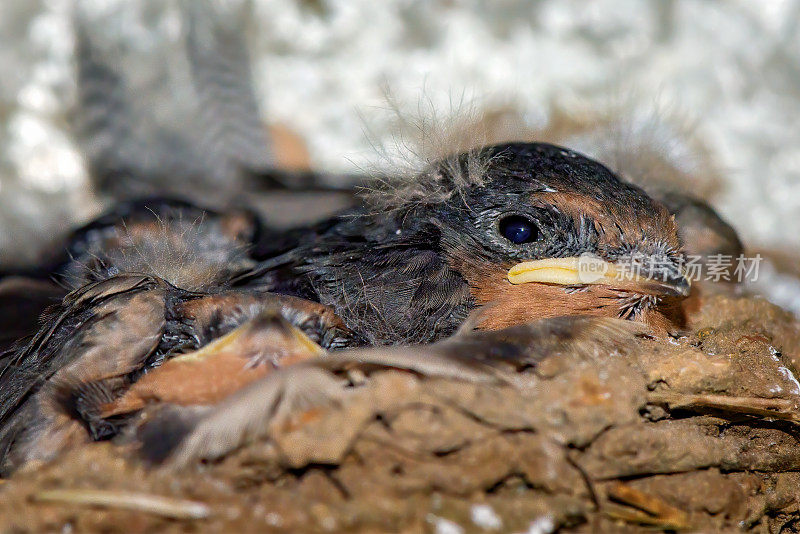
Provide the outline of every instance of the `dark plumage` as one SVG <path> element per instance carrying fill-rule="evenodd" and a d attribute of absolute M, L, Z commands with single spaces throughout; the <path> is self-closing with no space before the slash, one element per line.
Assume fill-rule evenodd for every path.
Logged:
<path fill-rule="evenodd" d="M 656 296 L 636 306 L 630 317 L 641 318 L 664 296 L 686 293 L 687 287 L 679 272 L 680 248 L 675 223 L 665 207 L 634 186 L 623 182 L 601 165 L 567 149 L 545 144 L 504 144 L 435 164 L 408 186 L 401 184 L 384 192 L 380 200 L 315 227 L 313 237 L 302 231 L 293 247 L 264 261 L 248 284 L 313 300 L 332 306 L 345 322 L 370 344 L 429 342 L 453 333 L 475 307 L 500 300 L 506 305 L 486 314 L 489 325 L 498 327 L 549 316 L 577 314 L 623 316 L 625 300 L 632 295 Z M 635 254 L 660 260 L 658 269 L 647 276 L 664 277 L 669 283 L 659 290 L 641 288 L 639 293 L 623 287 L 587 286 L 578 294 L 550 284 L 512 285 L 505 275 L 514 264 L 528 260 L 577 257 L 589 252 L 611 263 L 629 259 Z M 499 224 L 508 217 L 522 217 L 534 224 L 538 236 L 529 243 L 515 244 L 501 234 Z"/>
<path fill-rule="evenodd" d="M 140 274 L 120 274 L 85 286 L 69 294 L 61 304 L 51 309 L 42 329 L 24 346 L 6 356 L 0 375 L 0 474 L 29 461 L 50 459 L 66 446 L 113 437 L 125 423 L 125 419 L 107 417 L 100 408 L 115 401 L 143 376 L 177 355 L 197 350 L 267 312 L 286 318 L 303 331 L 313 343 L 332 349 L 347 344 L 350 333 L 337 317 L 320 305 L 291 297 L 254 291 L 222 290 L 212 294 L 180 289 L 157 277 Z M 278 346 L 268 343 L 262 347 L 262 358 L 273 357 Z"/>
<path fill-rule="evenodd" d="M 358 209 L 348 211 L 324 223 L 279 234 L 264 228 L 248 211 L 214 212 L 185 203 L 160 199 L 123 204 L 75 233 L 69 247 L 69 259 L 52 273 L 74 288 L 29 342 L 7 356 L 0 377 L 0 452 L 5 472 L 31 460 L 47 460 L 69 445 L 108 438 L 146 423 L 145 443 L 159 432 L 173 435 L 171 447 L 160 446 L 161 456 L 171 456 L 182 443 L 196 443 L 189 456 L 207 454 L 216 444 L 196 445 L 203 435 L 226 433 L 208 421 L 230 421 L 228 450 L 265 413 L 249 408 L 230 420 L 215 409 L 197 407 L 256 380 L 247 390 L 269 407 L 276 394 L 288 408 L 301 399 L 321 401 L 336 381 L 328 371 L 396 367 L 424 374 L 471 380 L 493 375 L 492 357 L 531 365 L 530 352 L 583 339 L 594 323 L 604 332 L 631 333 L 617 324 L 620 319 L 635 319 L 663 331 L 673 327 L 659 307 L 686 296 L 689 287 L 681 272 L 678 230 L 667 208 L 597 163 L 562 147 L 535 143 L 498 145 L 433 164 L 414 181 L 396 183 Z M 632 279 L 605 277 L 582 284 L 568 262 L 588 252 L 609 269 L 633 257 L 656 258 Z M 367 345 L 423 344 L 442 340 L 460 330 L 469 337 L 428 348 L 350 352 L 318 360 L 303 338 L 327 351 Z M 509 328 L 506 334 L 477 334 L 470 331 Z M 207 372 L 221 383 L 201 379 Z M 539 327 L 520 327 L 540 319 Z M 175 382 L 185 372 L 186 382 Z"/>
<path fill-rule="evenodd" d="M 158 347 L 165 320 L 163 311 L 165 295 L 164 288 L 157 280 L 141 275 L 124 275 L 88 285 L 68 295 L 62 304 L 54 309 L 42 329 L 22 348 L 9 355 L 0 373 L 0 473 L 32 460 L 47 460 L 67 446 L 107 436 L 111 431 L 111 424 L 99 419 L 96 412 L 97 403 L 109 400 L 116 390 L 126 386 L 126 375 L 145 366 L 148 356 Z"/>
<path fill-rule="evenodd" d="M 364 204 L 318 224 L 281 232 L 268 228 L 248 209 L 234 209 L 251 190 L 298 189 L 338 189 L 325 184 L 352 184 L 352 176 L 333 180 L 312 172 L 285 172 L 272 168 L 276 154 L 265 141 L 242 34 L 205 0 L 182 5 L 187 29 L 185 47 L 196 101 L 174 106 L 189 112 L 186 119 L 164 124 L 133 102 L 123 74 L 93 45 L 87 21 L 76 15 L 79 103 L 76 127 L 96 188 L 118 200 L 110 211 L 72 234 L 63 254 L 24 277 L 0 281 L 0 306 L 9 311 L 0 321 L 0 350 L 21 338 L 0 360 L 0 473 L 7 473 L 27 463 L 49 460 L 68 447 L 103 439 L 134 439 L 148 458 L 178 463 L 219 456 L 267 429 L 290 410 L 342 398 L 356 374 L 391 368 L 432 376 L 496 384 L 558 351 L 614 350 L 648 328 L 660 334 L 676 329 L 676 311 L 691 287 L 681 271 L 681 236 L 689 241 L 689 250 L 708 250 L 715 237 L 732 244 L 730 229 L 710 210 L 669 196 L 669 208 L 596 162 L 568 149 L 544 143 L 507 143 L 444 157 L 411 177 L 389 177 L 366 191 Z M 219 207 L 212 211 L 187 202 L 162 198 L 119 202 L 139 195 L 179 194 Z M 588 253 L 605 272 L 585 280 L 575 262 Z M 612 277 L 628 261 L 639 262 L 634 276 Z M 53 303 L 38 328 L 34 319 Z"/>

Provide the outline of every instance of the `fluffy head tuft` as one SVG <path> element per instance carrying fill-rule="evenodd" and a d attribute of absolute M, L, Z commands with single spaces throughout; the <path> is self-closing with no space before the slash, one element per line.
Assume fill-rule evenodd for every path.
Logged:
<path fill-rule="evenodd" d="M 248 254 L 248 246 L 256 223 L 251 214 L 242 213 L 219 214 L 186 205 L 151 203 L 145 202 L 132 207 L 122 204 L 121 211 L 133 210 L 126 215 L 111 214 L 77 232 L 70 248 L 70 259 L 61 271 L 64 281 L 72 288 L 80 287 L 87 283 L 112 277 L 122 273 L 138 273 L 156 276 L 177 287 L 191 291 L 223 285 L 234 276 L 252 267 L 253 263 Z"/>
<path fill-rule="evenodd" d="M 371 183 L 363 187 L 361 193 L 368 207 L 375 212 L 398 210 L 416 205 L 444 202 L 470 187 L 482 185 L 493 157 L 481 148 L 497 140 L 485 131 L 486 113 L 474 103 L 465 101 L 463 97 L 457 103 L 450 99 L 450 113 L 442 114 L 430 99 L 426 100 L 417 107 L 417 114 L 410 115 L 401 110 L 396 100 L 387 95 L 391 117 L 390 122 L 393 133 L 391 144 L 373 144 L 379 156 L 391 171 L 373 169 L 369 174 L 374 177 Z"/>
<path fill-rule="evenodd" d="M 573 148 L 602 163 L 623 178 L 658 196 L 668 191 L 692 191 L 697 197 L 708 199 L 719 189 L 721 178 L 710 154 L 688 122 L 677 113 L 656 105 L 642 105 L 631 99 L 599 111 L 567 108 L 554 104 L 544 117 L 533 117 L 514 104 L 481 104 L 462 100 L 454 105 L 451 98 L 449 113 L 441 113 L 429 98 L 418 106 L 416 115 L 410 115 L 389 97 L 394 132 L 391 145 L 377 145 L 378 153 L 393 171 L 373 171 L 374 181 L 362 190 L 368 204 L 375 211 L 395 210 L 418 204 L 443 202 L 471 186 L 483 184 L 492 156 L 481 147 L 512 141 L 527 142 L 548 142 Z"/>

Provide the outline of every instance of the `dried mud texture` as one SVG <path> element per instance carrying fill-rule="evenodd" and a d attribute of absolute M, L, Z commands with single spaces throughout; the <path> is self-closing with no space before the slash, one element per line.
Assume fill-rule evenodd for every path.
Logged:
<path fill-rule="evenodd" d="M 4 532 L 384 532 L 619 532 L 666 530 L 797 532 L 800 526 L 800 386 L 795 377 L 800 367 L 800 326 L 792 316 L 762 300 L 718 294 L 704 299 L 687 336 L 672 341 L 644 339 L 628 353 L 548 358 L 516 387 L 494 387 L 419 378 L 399 371 L 374 374 L 343 406 L 306 412 L 274 432 L 274 440 L 252 443 L 218 462 L 174 472 L 141 466 L 130 452 L 106 442 L 73 452 L 58 462 L 15 475 L 0 487 L 0 530 Z M 106 500 L 105 506 L 75 503 L 78 498 Z M 137 494 L 157 497 L 155 503 L 137 502 Z M 100 490 L 100 494 L 83 494 L 76 490 Z"/>

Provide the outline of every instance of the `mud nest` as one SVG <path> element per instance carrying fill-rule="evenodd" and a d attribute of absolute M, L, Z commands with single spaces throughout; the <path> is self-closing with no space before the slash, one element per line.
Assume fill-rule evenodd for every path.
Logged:
<path fill-rule="evenodd" d="M 73 452 L 54 463 L 19 472 L 0 488 L 0 526 L 3 532 L 243 532 L 390 531 L 413 532 L 569 532 L 742 529 L 763 532 L 797 532 L 800 528 L 800 387 L 795 377 L 800 365 L 800 326 L 793 316 L 761 300 L 719 295 L 705 298 L 686 337 L 669 340 L 641 339 L 622 353 L 551 357 L 534 369 L 524 387 L 494 387 L 419 377 L 396 371 L 378 372 L 343 405 L 303 413 L 272 432 L 271 438 L 251 443 L 221 460 L 177 471 L 147 468 L 115 444 L 101 443 Z"/>

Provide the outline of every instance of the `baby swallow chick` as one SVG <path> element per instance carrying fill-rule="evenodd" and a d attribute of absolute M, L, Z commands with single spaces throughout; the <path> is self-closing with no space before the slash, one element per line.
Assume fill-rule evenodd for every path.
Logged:
<path fill-rule="evenodd" d="M 112 437 L 132 427 L 143 428 L 143 443 L 153 443 L 152 436 L 174 436 L 162 457 L 210 432 L 228 451 L 259 420 L 270 420 L 277 399 L 290 408 L 299 399 L 323 399 L 332 386 L 330 371 L 400 367 L 420 374 L 474 380 L 494 377 L 493 360 L 530 364 L 530 355 L 557 342 L 561 347 L 608 320 L 607 332 L 626 332 L 615 325 L 622 318 L 664 330 L 672 327 L 661 306 L 687 295 L 691 286 L 681 270 L 677 228 L 669 210 L 598 163 L 558 146 L 533 143 L 497 145 L 435 163 L 413 182 L 389 185 L 362 207 L 315 226 L 287 233 L 282 239 L 260 240 L 251 219 L 240 214 L 195 214 L 194 206 L 179 204 L 130 205 L 78 232 L 63 276 L 77 288 L 58 306 L 32 340 L 9 355 L 0 374 L 0 452 L 5 472 L 33 460 L 47 460 L 69 445 Z M 362 345 L 410 345 L 416 347 L 332 352 L 320 359 L 321 352 Z M 440 341 L 462 329 L 461 341 Z M 581 269 L 586 260 L 594 266 L 588 273 Z"/>
<path fill-rule="evenodd" d="M 666 208 L 635 186 L 624 182 L 602 165 L 568 149 L 541 143 L 496 145 L 437 163 L 409 184 L 391 184 L 374 194 L 370 204 L 317 226 L 313 238 L 304 233 L 295 246 L 263 261 L 247 284 L 276 292 L 291 294 L 331 306 L 347 325 L 368 344 L 425 343 L 453 334 L 472 311 L 482 307 L 480 329 L 497 329 L 548 317 L 584 315 L 640 320 L 664 331 L 673 327 L 660 306 L 689 295 L 690 283 L 681 270 L 681 247 L 674 218 Z"/>
<path fill-rule="evenodd" d="M 231 289 L 229 279 L 249 270 L 254 264 L 247 252 L 257 230 L 257 221 L 247 212 L 218 213 L 181 202 L 156 199 L 123 204 L 74 233 L 68 248 L 68 259 L 49 273 L 72 290 L 44 313 L 43 323 L 33 337 L 21 340 L 0 359 L 0 474 L 30 462 L 49 460 L 66 447 L 115 436 L 126 423 L 126 415 L 159 398 L 145 392 L 154 382 L 148 373 L 165 363 L 163 376 L 154 383 L 173 391 L 164 398 L 165 402 L 183 396 L 185 402 L 207 402 L 263 375 L 264 370 L 292 361 L 293 354 L 283 350 L 280 336 L 263 337 L 263 322 L 253 321 L 267 311 L 288 320 L 316 347 L 336 348 L 349 338 L 345 327 L 332 312 L 316 302 L 252 289 Z M 171 369 L 186 370 L 177 365 L 182 354 L 203 348 L 236 357 L 228 360 L 217 356 L 205 370 L 207 379 L 218 382 L 212 392 L 190 372 L 183 372 L 183 380 L 176 384 Z M 8 279 L 17 290 L 4 292 L 4 302 L 33 292 L 19 285 L 27 279 Z M 235 332 L 244 324 L 247 336 Z M 43 298 L 35 301 L 38 306 L 47 301 Z"/>
<path fill-rule="evenodd" d="M 279 424 L 291 411 L 342 399 L 348 381 L 342 371 L 400 368 L 428 377 L 436 376 L 494 384 L 510 379 L 509 373 L 564 350 L 575 352 L 599 347 L 608 352 L 648 326 L 665 329 L 673 327 L 662 311 L 689 294 L 690 284 L 681 269 L 680 247 L 675 220 L 666 207 L 619 179 L 601 165 L 563 148 L 540 144 L 499 145 L 440 164 L 406 190 L 392 185 L 374 203 L 298 234 L 297 244 L 265 260 L 246 284 L 314 300 L 334 310 L 355 334 L 354 343 L 403 345 L 398 347 L 345 350 L 321 358 L 309 357 L 260 379 L 214 406 L 163 405 L 145 417 L 135 433 L 146 457 L 176 465 L 219 457 Z M 586 260 L 597 269 L 582 272 L 580 264 Z M 431 345 L 406 345 L 433 341 Z"/>

